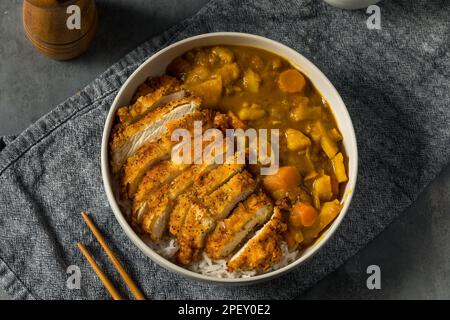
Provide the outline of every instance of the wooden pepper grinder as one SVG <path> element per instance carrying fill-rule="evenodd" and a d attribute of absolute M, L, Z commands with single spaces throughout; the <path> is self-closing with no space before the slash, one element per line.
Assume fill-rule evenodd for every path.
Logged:
<path fill-rule="evenodd" d="M 37 50 L 51 58 L 59 60 L 67 60 L 78 56 L 87 50 L 94 37 L 97 26 L 97 12 L 94 0 L 23 0 L 23 21 L 24 31 L 27 37 Z"/>

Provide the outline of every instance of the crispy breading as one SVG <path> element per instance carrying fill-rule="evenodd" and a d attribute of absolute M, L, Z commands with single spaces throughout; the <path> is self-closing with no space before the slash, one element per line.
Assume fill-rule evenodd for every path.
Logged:
<path fill-rule="evenodd" d="M 236 175 L 225 184 L 215 191 L 203 198 L 203 203 L 212 213 L 216 220 L 220 220 L 226 217 L 235 206 L 238 203 L 248 197 L 256 188 L 256 182 L 248 172 L 244 170 L 243 172 Z"/>
<path fill-rule="evenodd" d="M 228 129 L 232 128 L 235 129 L 247 129 L 248 127 L 244 122 L 237 117 L 234 113 L 230 111 L 228 114 L 218 113 L 215 115 L 214 120 L 214 124 L 216 128 L 218 128 L 224 132 Z"/>
<path fill-rule="evenodd" d="M 160 239 L 164 233 L 167 227 L 169 216 L 179 197 L 194 184 L 195 180 L 199 178 L 217 166 L 215 163 L 208 164 L 192 165 L 189 170 L 184 171 L 170 183 L 164 185 L 156 192 L 151 195 L 146 201 L 146 208 L 141 217 L 143 230 L 149 234 L 152 239 L 156 241 Z"/>
<path fill-rule="evenodd" d="M 165 139 L 161 139 L 143 146 L 133 157 L 128 158 L 123 170 L 121 182 L 122 191 L 127 194 L 130 199 L 133 197 L 141 180 L 147 171 L 153 165 L 161 161 L 169 159 L 172 146 L 172 142 Z"/>
<path fill-rule="evenodd" d="M 273 215 L 267 223 L 231 258 L 227 264 L 230 271 L 237 270 L 253 270 L 266 271 L 275 263 L 281 259 L 282 253 L 280 246 L 281 238 L 282 233 L 286 230 L 286 225 L 283 221 L 283 217 L 279 208 L 275 207 Z"/>
<path fill-rule="evenodd" d="M 173 101 L 147 114 L 140 120 L 135 123 L 117 128 L 113 130 L 110 145 L 110 150 L 111 164 L 113 173 L 117 173 L 128 157 L 132 156 L 146 143 L 156 140 L 167 132 L 167 124 L 182 118 L 189 114 L 194 112 L 199 109 L 201 100 L 194 98 L 181 98 Z"/>
<path fill-rule="evenodd" d="M 243 170 L 245 165 L 243 164 L 231 163 L 233 164 L 224 164 L 200 178 L 193 186 L 193 196 L 203 199 L 207 195 L 214 191 L 226 183 L 235 175 Z"/>
<path fill-rule="evenodd" d="M 183 226 L 185 217 L 190 208 L 194 201 L 191 197 L 190 193 L 181 195 L 177 200 L 170 214 L 168 225 L 170 234 L 174 236 L 177 236 Z"/>
<path fill-rule="evenodd" d="M 184 213 L 181 207 L 178 210 L 178 215 L 182 217 L 176 217 L 177 224 L 182 223 L 182 227 L 172 225 L 172 234 L 176 234 L 179 246 L 178 261 L 183 264 L 187 264 L 195 260 L 204 245 L 204 240 L 214 228 L 218 219 L 222 216 L 227 215 L 236 204 L 238 202 L 246 198 L 254 189 L 254 181 L 247 172 L 237 173 L 244 168 L 234 165 L 226 166 L 222 165 L 215 170 L 210 172 L 210 176 L 202 182 L 206 183 L 213 180 L 213 176 L 217 177 L 217 181 L 210 185 L 203 185 L 184 199 L 182 204 L 186 207 Z M 201 212 L 206 222 L 198 218 L 199 207 L 201 208 Z M 215 191 L 211 192 L 213 187 L 218 187 Z M 212 203 L 215 201 L 222 202 L 221 204 Z M 191 216 L 198 214 L 195 219 Z"/>
<path fill-rule="evenodd" d="M 233 163 L 219 166 L 215 169 L 202 176 L 195 181 L 192 187 L 188 190 L 187 194 L 182 195 L 177 201 L 170 215 L 169 224 L 169 230 L 172 235 L 176 236 L 183 225 L 185 215 L 189 209 L 191 204 L 190 200 L 195 199 L 201 199 L 218 188 L 225 183 L 244 168 L 244 165 Z"/>
<path fill-rule="evenodd" d="M 161 186 L 170 182 L 179 175 L 185 170 L 191 166 L 188 164 L 174 164 L 171 160 L 167 160 L 161 162 L 157 164 L 149 170 L 147 172 L 139 185 L 132 202 L 132 208 L 133 216 L 138 212 L 148 196 L 149 196 L 151 192 L 155 192 L 157 188 L 161 187 Z"/>
<path fill-rule="evenodd" d="M 182 90 L 182 86 L 179 80 L 170 76 L 164 75 L 162 76 L 150 78 L 145 82 L 139 86 L 131 101 L 132 105 L 119 108 L 117 112 L 120 124 L 132 123 L 141 116 L 147 112 L 155 108 L 155 104 L 159 102 L 163 97 Z"/>
<path fill-rule="evenodd" d="M 230 126 L 235 129 L 244 129 L 244 130 L 248 128 L 248 126 L 241 120 L 231 111 L 228 112 L 229 122 Z"/>
<path fill-rule="evenodd" d="M 166 195 L 163 195 L 160 191 L 156 194 L 161 197 L 157 201 L 149 202 L 145 203 L 142 210 L 146 210 L 138 217 L 142 220 L 141 227 L 143 231 L 149 234 L 150 238 L 154 241 L 158 241 L 162 236 L 165 230 L 165 225 L 167 224 L 170 211 L 173 205 L 173 201 Z M 159 219 L 155 221 L 155 215 L 157 215 Z"/>
<path fill-rule="evenodd" d="M 207 239 L 205 247 L 205 253 L 212 259 L 223 259 L 236 249 L 241 242 L 252 232 L 255 227 L 264 224 L 273 212 L 273 207 L 271 199 L 263 192 L 252 195 L 245 201 L 236 207 L 227 219 L 220 221 L 217 225 L 214 231 Z"/>
<path fill-rule="evenodd" d="M 192 260 L 196 259 L 204 246 L 205 238 L 214 227 L 215 225 L 215 220 L 210 213 L 209 210 L 200 204 L 196 203 L 192 203 L 186 215 L 182 232 L 179 233 L 178 241 L 180 249 L 177 254 L 177 261 L 182 264 L 185 265 L 189 264 Z"/>
<path fill-rule="evenodd" d="M 172 121 L 167 125 L 168 131 L 163 137 L 158 140 L 146 144 L 138 150 L 135 155 L 128 158 L 123 168 L 121 183 L 122 190 L 127 192 L 129 198 L 132 198 L 146 172 L 155 164 L 170 157 L 172 148 L 175 143 L 171 139 L 171 135 L 174 129 L 184 128 L 190 131 L 193 130 L 195 121 L 202 121 L 203 128 L 207 128 L 211 126 L 211 120 L 210 113 L 207 109 L 201 112 L 197 111 L 187 115 L 181 119 Z"/>
<path fill-rule="evenodd" d="M 199 101 L 189 97 L 178 99 L 172 101 L 165 105 L 150 112 L 144 117 L 135 123 L 123 127 L 113 133 L 112 138 L 112 143 L 111 147 L 113 151 L 118 148 L 125 143 L 132 137 L 139 132 L 143 130 L 150 125 L 154 123 L 173 110 L 182 105 L 191 103 L 193 101 L 199 104 Z"/>
<path fill-rule="evenodd" d="M 130 105 L 125 107 L 124 109 L 128 109 L 126 111 L 129 115 L 129 109 L 132 105 L 136 103 L 138 99 L 151 93 L 155 91 L 155 90 L 154 86 L 153 88 L 146 82 L 144 82 L 137 88 L 131 100 L 131 101 Z M 126 119 L 119 119 L 121 123 L 122 122 L 128 120 Z"/>

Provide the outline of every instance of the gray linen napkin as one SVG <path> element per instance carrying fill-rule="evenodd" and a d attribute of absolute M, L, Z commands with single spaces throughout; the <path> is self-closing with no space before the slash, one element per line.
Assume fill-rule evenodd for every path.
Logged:
<path fill-rule="evenodd" d="M 421 190 L 437 175 L 450 159 L 450 76 L 449 29 L 450 3 L 444 0 L 382 1 L 381 6 L 382 30 L 369 30 L 366 26 L 367 14 L 363 11 L 341 11 L 316 0 L 217 1 L 213 0 L 196 15 L 139 47 L 109 69 L 92 83 L 39 120 L 0 151 L 0 285 L 15 299 L 50 299 L 109 298 L 107 293 L 75 247 L 76 241 L 84 241 L 110 277 L 119 278 L 82 221 L 79 211 L 86 210 L 91 214 L 115 251 L 148 297 L 157 299 L 178 298 L 294 298 L 337 267 L 363 247 L 414 201 Z M 335 85 L 346 103 L 355 126 L 359 144 L 360 168 L 357 189 L 350 211 L 334 237 L 316 256 L 294 271 L 278 279 L 260 285 L 240 287 L 221 287 L 194 282 L 173 274 L 155 265 L 130 242 L 116 221 L 105 197 L 100 174 L 100 141 L 105 117 L 117 90 L 136 67 L 155 52 L 173 42 L 194 35 L 213 31 L 240 31 L 262 35 L 279 41 L 302 53 L 320 68 Z M 81 287 L 78 291 L 66 288 L 66 268 L 70 265 L 80 266 L 82 273 Z"/>

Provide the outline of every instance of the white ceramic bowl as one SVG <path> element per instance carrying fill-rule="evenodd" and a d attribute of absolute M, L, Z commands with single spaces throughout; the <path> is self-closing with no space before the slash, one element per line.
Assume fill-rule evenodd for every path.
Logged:
<path fill-rule="evenodd" d="M 350 10 L 356 9 L 360 9 L 369 7 L 369 6 L 377 3 L 382 0 L 323 0 L 326 2 L 336 7 L 338 7 L 344 9 L 352 9 Z"/>
<path fill-rule="evenodd" d="M 102 141 L 101 160 L 102 175 L 105 189 L 110 205 L 119 223 L 127 235 L 141 251 L 162 267 L 192 279 L 222 284 L 246 284 L 259 282 L 277 277 L 301 265 L 318 251 L 334 233 L 344 218 L 349 206 L 356 185 L 358 159 L 356 139 L 352 123 L 344 103 L 335 88 L 322 72 L 309 61 L 299 53 L 280 43 L 269 39 L 251 34 L 220 32 L 200 35 L 183 40 L 173 44 L 156 53 L 148 59 L 132 74 L 119 91 L 111 107 L 105 124 Z M 245 45 L 267 50 L 284 57 L 288 60 L 306 75 L 329 103 L 333 111 L 343 138 L 344 146 L 349 157 L 349 179 L 345 192 L 343 209 L 337 218 L 325 232 L 319 241 L 307 249 L 298 260 L 278 270 L 249 278 L 229 279 L 222 279 L 206 276 L 190 271 L 175 264 L 160 256 L 148 246 L 141 239 L 133 230 L 126 220 L 113 194 L 111 174 L 109 166 L 108 143 L 116 109 L 120 106 L 127 105 L 131 99 L 138 86 L 150 76 L 155 76 L 163 74 L 167 65 L 176 57 L 193 48 L 211 45 Z"/>

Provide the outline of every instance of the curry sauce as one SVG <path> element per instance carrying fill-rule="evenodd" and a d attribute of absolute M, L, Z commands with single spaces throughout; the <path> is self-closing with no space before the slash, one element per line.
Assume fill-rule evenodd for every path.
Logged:
<path fill-rule="evenodd" d="M 347 181 L 347 158 L 342 142 L 342 137 L 333 115 L 331 108 L 309 79 L 287 60 L 271 52 L 246 46 L 217 46 L 196 48 L 175 59 L 166 69 L 169 74 L 179 79 L 190 93 L 202 98 L 203 105 L 231 116 L 246 126 L 258 129 L 280 129 L 280 169 L 275 175 L 263 177 L 263 186 L 281 208 L 290 212 L 288 223 L 289 229 L 285 238 L 290 247 L 311 243 L 323 229 L 323 224 L 328 225 L 337 215 L 341 208 L 340 200 Z"/>

